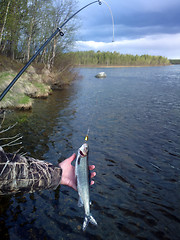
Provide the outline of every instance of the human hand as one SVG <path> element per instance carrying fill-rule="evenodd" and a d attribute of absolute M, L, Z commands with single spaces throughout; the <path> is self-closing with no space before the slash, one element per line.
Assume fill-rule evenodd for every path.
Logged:
<path fill-rule="evenodd" d="M 62 172 L 61 180 L 60 184 L 65 185 L 66 185 L 73 188 L 75 190 L 77 190 L 77 186 L 75 174 L 75 168 L 71 163 L 75 160 L 76 156 L 75 152 L 72 156 L 64 160 L 63 162 L 59 163 L 60 168 L 61 166 Z M 89 170 L 93 170 L 95 169 L 95 165 L 90 165 L 89 168 Z M 91 174 L 91 178 L 93 178 L 96 174 L 96 172 L 92 172 Z M 94 183 L 93 179 L 92 181 L 91 179 L 91 185 L 95 184 Z"/>

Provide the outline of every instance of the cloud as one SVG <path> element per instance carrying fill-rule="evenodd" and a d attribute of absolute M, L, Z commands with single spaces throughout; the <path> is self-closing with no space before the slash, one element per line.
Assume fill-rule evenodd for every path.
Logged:
<path fill-rule="evenodd" d="M 150 36 L 148 36 L 136 39 L 129 39 L 112 42 L 108 42 L 84 41 L 76 41 L 76 43 L 74 49 L 76 51 L 81 51 L 90 50 L 99 51 L 97 50 L 104 51 L 111 51 L 111 52 L 115 51 L 119 52 L 123 54 L 144 55 L 142 54 L 159 55 L 164 56 L 168 58 L 179 58 L 180 54 L 179 41 L 180 43 L 180 33 L 178 34 L 161 34 Z"/>
<path fill-rule="evenodd" d="M 106 0 L 111 8 L 114 18 L 115 25 L 115 29 L 117 29 L 119 25 L 129 28 L 138 27 L 136 28 L 145 27 L 161 26 L 160 30 L 163 30 L 159 33 L 169 33 L 172 27 L 173 28 L 180 32 L 180 16 L 179 12 L 180 6 L 180 0 L 150 0 L 152 1 L 136 0 L 137 1 L 131 0 L 121 1 L 117 0 L 109 1 L 111 0 Z M 80 13 L 80 18 L 82 22 L 82 29 L 89 30 L 89 34 L 83 35 L 88 38 L 85 40 L 91 40 L 92 36 L 95 37 L 98 35 L 93 34 L 95 28 L 99 29 L 99 31 L 101 34 L 106 27 L 112 28 L 111 15 L 108 8 L 105 4 L 98 6 L 98 4 L 94 4 L 85 10 Z M 88 1 L 81 0 L 83 5 Z M 122 31 L 121 35 L 124 33 Z"/>
<path fill-rule="evenodd" d="M 139 54 L 146 54 L 161 55 L 170 58 L 180 58 L 180 53 L 178 44 L 180 31 L 180 16 L 179 12 L 180 6 L 180 0 L 153 0 L 149 1 L 141 0 L 128 0 L 124 1 L 116 0 L 106 0 L 112 10 L 115 26 L 114 30 L 115 36 L 115 42 L 111 44 L 112 38 L 112 26 L 111 15 L 107 6 L 103 3 L 100 7 L 98 4 L 94 4 L 82 11 L 79 15 L 81 21 L 81 25 L 76 39 L 79 46 L 79 48 L 76 43 L 76 49 L 87 50 L 117 51 L 122 53 Z M 90 2 L 89 0 L 79 0 L 81 7 Z"/>

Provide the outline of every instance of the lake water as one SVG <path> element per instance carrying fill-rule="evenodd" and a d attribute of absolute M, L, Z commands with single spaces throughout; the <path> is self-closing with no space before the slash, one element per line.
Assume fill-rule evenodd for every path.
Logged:
<path fill-rule="evenodd" d="M 5 125 L 18 121 L 18 125 L 8 134 L 12 135 L 21 132 L 23 137 L 24 152 L 34 157 L 56 164 L 69 156 L 79 148 L 82 144 L 88 128 L 90 128 L 89 137 L 89 162 L 96 165 L 95 185 L 91 186 L 92 213 L 98 223 L 98 228 L 89 224 L 85 234 L 81 229 L 84 218 L 84 210 L 77 207 L 78 196 L 76 192 L 68 187 L 62 186 L 55 191 L 49 191 L 45 190 L 39 193 L 27 194 L 19 194 L 15 196 L 0 197 L 0 233 L 1 239 L 34 239 L 114 239 L 167 239 L 175 240 L 180 238 L 180 66 L 131 68 L 109 68 L 105 69 L 89 68 L 77 69 L 84 78 L 75 82 L 67 89 L 55 92 L 46 100 L 36 100 L 32 112 L 16 112 L 7 114 Z M 99 71 L 105 71 L 108 76 L 104 79 L 98 79 L 94 77 Z"/>

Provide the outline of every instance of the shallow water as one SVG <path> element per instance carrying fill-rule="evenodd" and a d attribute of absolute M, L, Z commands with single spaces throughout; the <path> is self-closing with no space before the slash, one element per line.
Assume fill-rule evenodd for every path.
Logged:
<path fill-rule="evenodd" d="M 77 69 L 84 78 L 75 82 L 70 88 L 55 92 L 46 100 L 36 100 L 32 112 L 16 112 L 7 114 L 6 123 L 18 121 L 18 125 L 9 134 L 21 133 L 23 137 L 24 152 L 30 155 L 56 164 L 75 152 L 83 142 L 88 128 L 90 128 L 89 137 L 89 145 L 90 149 L 89 162 L 96 165 L 95 185 L 91 186 L 92 213 L 98 223 L 98 227 L 89 225 L 85 233 L 81 231 L 84 215 L 83 209 L 77 207 L 77 193 L 67 187 L 62 186 L 55 191 L 44 191 L 32 194 L 20 194 L 9 197 L 0 197 L 0 207 L 1 239 L 147 239 L 179 239 L 180 233 L 180 66 L 132 68 L 117 68 L 99 69 L 93 68 Z M 104 79 L 98 79 L 94 77 L 99 71 L 105 71 L 108 76 Z"/>

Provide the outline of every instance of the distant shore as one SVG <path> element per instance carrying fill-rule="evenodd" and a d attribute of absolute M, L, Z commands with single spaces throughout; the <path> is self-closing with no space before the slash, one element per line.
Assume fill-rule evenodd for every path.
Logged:
<path fill-rule="evenodd" d="M 144 67 L 153 67 L 164 66 L 168 66 L 166 65 L 75 65 L 75 68 L 122 68 L 135 67 L 139 67 L 137 68 Z M 172 64 L 167 64 L 170 65 L 174 65 Z"/>

